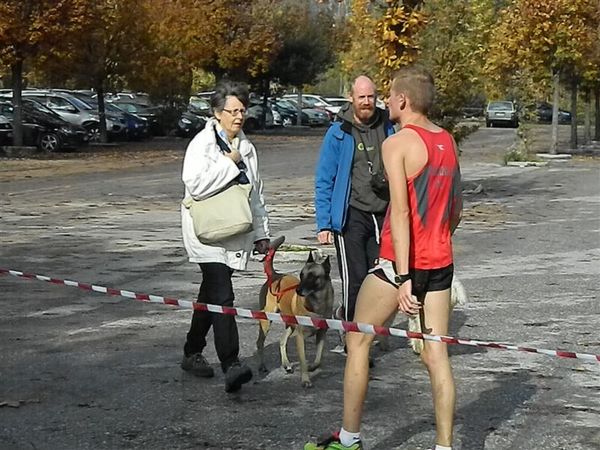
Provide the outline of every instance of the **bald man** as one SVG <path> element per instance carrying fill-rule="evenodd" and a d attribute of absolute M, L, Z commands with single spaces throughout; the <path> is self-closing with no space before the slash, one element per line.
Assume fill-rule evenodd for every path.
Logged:
<path fill-rule="evenodd" d="M 352 85 L 348 104 L 341 108 L 337 121 L 332 124 L 326 134 L 322 144 L 315 179 L 315 204 L 318 238 L 321 244 L 335 244 L 340 275 L 342 282 L 342 296 L 335 317 L 353 321 L 356 300 L 361 284 L 370 269 L 375 265 L 378 255 L 380 233 L 389 199 L 389 191 L 386 184 L 373 184 L 372 179 L 382 180 L 383 176 L 381 145 L 385 138 L 394 132 L 393 124 L 389 120 L 387 112 L 376 107 L 377 93 L 375 85 L 371 79 L 365 76 L 358 76 Z M 333 351 L 344 352 L 343 344 Z"/>

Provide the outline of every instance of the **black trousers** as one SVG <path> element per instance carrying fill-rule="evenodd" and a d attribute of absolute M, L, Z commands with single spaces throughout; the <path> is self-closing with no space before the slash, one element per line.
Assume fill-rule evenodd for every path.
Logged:
<path fill-rule="evenodd" d="M 344 309 L 344 319 L 350 321 L 354 320 L 354 315 L 357 297 L 361 285 L 369 270 L 374 267 L 379 255 L 379 245 L 381 230 L 386 212 L 376 213 L 365 212 L 350 206 L 347 213 L 346 223 L 341 233 L 335 233 L 334 238 L 340 275 L 342 282 L 342 305 Z"/>
<path fill-rule="evenodd" d="M 239 349 L 239 337 L 235 317 L 230 315 L 194 310 L 190 328 L 184 348 L 184 352 L 186 356 L 196 353 L 201 353 L 206 345 L 206 336 L 212 325 L 216 351 L 224 373 L 233 363 L 238 361 Z M 198 296 L 198 302 L 232 307 L 234 302 L 234 295 L 232 283 L 233 270 L 223 263 L 201 263 L 202 279 Z"/>

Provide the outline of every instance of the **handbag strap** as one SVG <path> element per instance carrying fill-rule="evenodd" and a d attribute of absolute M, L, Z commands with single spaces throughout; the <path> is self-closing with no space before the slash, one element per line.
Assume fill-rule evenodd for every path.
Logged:
<path fill-rule="evenodd" d="M 249 184 L 250 182 L 245 172 L 247 168 L 246 164 L 241 160 L 236 163 L 237 166 L 240 171 L 240 173 L 236 179 L 239 184 Z M 222 153 L 230 153 L 231 151 L 230 147 L 227 144 L 221 137 L 217 131 L 216 126 L 213 129 L 215 135 L 215 139 L 217 144 L 219 148 Z"/>

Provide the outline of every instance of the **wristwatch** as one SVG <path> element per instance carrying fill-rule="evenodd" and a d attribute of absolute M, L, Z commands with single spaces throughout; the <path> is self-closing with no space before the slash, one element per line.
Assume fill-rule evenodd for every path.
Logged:
<path fill-rule="evenodd" d="M 406 274 L 400 275 L 396 274 L 394 278 L 394 282 L 399 286 L 406 282 L 410 280 L 410 274 Z"/>

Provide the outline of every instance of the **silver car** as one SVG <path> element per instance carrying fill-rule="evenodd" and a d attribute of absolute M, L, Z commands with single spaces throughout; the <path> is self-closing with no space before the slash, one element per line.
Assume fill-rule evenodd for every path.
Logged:
<path fill-rule="evenodd" d="M 90 134 L 90 140 L 97 140 L 99 131 L 99 120 L 97 110 L 82 100 L 72 95 L 57 91 L 43 91 L 24 91 L 22 95 L 36 100 L 58 114 L 62 119 L 72 124 L 83 126 Z M 107 113 L 106 122 L 107 132 L 112 136 L 121 136 L 125 134 L 126 130 L 126 125 L 125 120 Z"/>
<path fill-rule="evenodd" d="M 514 103 L 511 101 L 492 101 L 488 103 L 485 112 L 486 127 L 490 127 L 500 125 L 507 125 L 516 128 L 519 126 L 519 122 L 518 113 Z"/>

